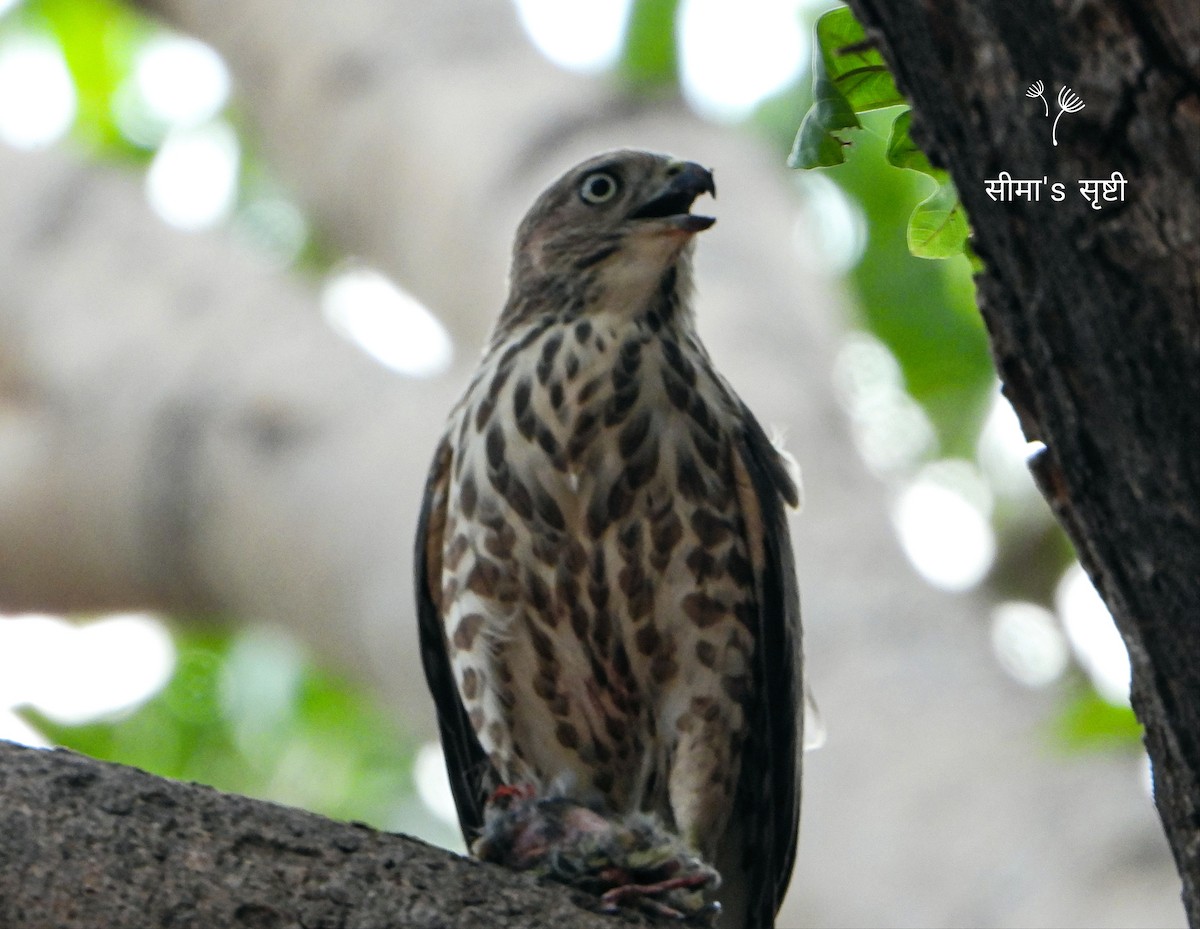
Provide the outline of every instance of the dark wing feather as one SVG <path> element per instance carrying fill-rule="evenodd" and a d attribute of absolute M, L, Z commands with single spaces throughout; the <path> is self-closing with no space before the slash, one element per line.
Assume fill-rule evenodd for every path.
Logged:
<path fill-rule="evenodd" d="M 771 927 L 790 880 L 798 838 L 803 710 L 802 654 L 799 598 L 786 514 L 786 504 L 798 505 L 798 491 L 780 456 L 744 403 L 741 407 L 742 427 L 734 450 L 749 485 L 740 487 L 748 534 L 755 535 L 752 517 L 757 508 L 761 549 L 750 540 L 755 563 L 758 600 L 756 662 L 757 693 L 750 714 L 750 737 L 737 790 L 735 815 L 751 826 L 744 835 L 747 851 L 754 858 L 749 871 L 747 929 L 765 929 Z"/>
<path fill-rule="evenodd" d="M 495 773 L 476 737 L 456 685 L 449 656 L 441 607 L 441 567 L 452 456 L 449 444 L 443 441 L 435 457 L 428 480 L 417 530 L 414 565 L 420 646 L 425 675 L 436 706 L 442 746 L 462 832 L 469 848 L 482 827 L 485 800 L 496 785 Z"/>

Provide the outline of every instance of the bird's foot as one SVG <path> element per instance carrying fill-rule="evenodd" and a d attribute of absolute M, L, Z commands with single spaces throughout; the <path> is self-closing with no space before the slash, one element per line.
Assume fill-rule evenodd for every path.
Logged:
<path fill-rule="evenodd" d="M 708 926 L 719 908 L 705 897 L 721 883 L 718 874 L 681 839 L 655 818 L 638 813 L 619 814 L 560 795 L 541 796 L 529 785 L 507 785 L 496 789 L 486 805 L 484 827 L 471 849 L 477 857 L 519 870 L 528 870 L 600 896 L 601 909 L 611 912 L 623 906 Z"/>
<path fill-rule="evenodd" d="M 601 907 L 604 912 L 615 913 L 623 906 L 631 906 L 646 910 L 656 915 L 677 920 L 702 919 L 709 920 L 719 912 L 719 903 L 703 903 L 702 890 L 713 881 L 711 874 L 696 873 L 679 876 L 648 884 L 625 883 L 612 888 L 601 895 Z M 672 895 L 681 890 L 686 892 L 681 901 L 673 904 L 656 898 L 666 895 Z"/>

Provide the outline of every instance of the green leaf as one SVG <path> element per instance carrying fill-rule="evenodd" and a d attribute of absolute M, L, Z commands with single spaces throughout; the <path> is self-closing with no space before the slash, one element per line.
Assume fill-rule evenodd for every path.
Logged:
<path fill-rule="evenodd" d="M 945 173 L 933 167 L 924 153 L 912 140 L 910 132 L 912 114 L 910 108 L 897 116 L 892 125 L 886 151 L 887 162 L 897 167 L 917 171 L 938 179 L 937 173 Z"/>
<path fill-rule="evenodd" d="M 948 172 L 932 165 L 924 153 L 911 139 L 911 110 L 907 110 L 896 117 L 892 125 L 886 151 L 887 162 L 897 167 L 915 171 L 933 179 L 937 185 L 933 192 L 914 209 L 907 226 L 907 239 L 911 253 L 918 257 L 933 259 L 946 258 L 965 253 L 972 262 L 972 270 L 981 270 L 981 263 L 973 251 L 968 253 L 969 226 L 965 212 Z"/>
<path fill-rule="evenodd" d="M 841 134 L 844 130 L 861 128 L 861 124 L 847 100 L 835 87 L 823 70 L 814 77 L 814 101 L 799 129 L 788 162 L 790 167 L 807 169 L 840 164 L 845 161 L 843 149 L 848 143 Z"/>
<path fill-rule="evenodd" d="M 878 50 L 867 46 L 865 32 L 848 8 L 841 8 L 822 15 L 815 26 L 815 44 L 821 53 L 813 57 L 813 102 L 798 131 L 788 163 L 792 167 L 807 169 L 844 163 L 844 147 L 850 144 L 845 132 L 862 127 L 855 114 L 904 103 Z"/>
<path fill-rule="evenodd" d="M 677 72 L 677 53 L 675 37 L 676 14 L 679 0 L 635 0 L 631 8 L 625 29 L 621 56 L 618 65 L 618 71 L 627 82 L 639 87 L 650 87 L 674 83 Z"/>
<path fill-rule="evenodd" d="M 905 103 L 905 99 L 897 89 L 891 74 L 878 49 L 867 44 L 866 33 L 849 8 L 843 7 L 822 15 L 816 24 L 816 39 L 820 54 L 819 58 L 828 76 L 857 113 Z"/>
<path fill-rule="evenodd" d="M 907 240 L 911 253 L 918 257 L 931 259 L 948 258 L 962 253 L 969 231 L 966 215 L 953 183 L 947 176 L 928 197 L 917 206 L 910 217 L 907 233 Z"/>

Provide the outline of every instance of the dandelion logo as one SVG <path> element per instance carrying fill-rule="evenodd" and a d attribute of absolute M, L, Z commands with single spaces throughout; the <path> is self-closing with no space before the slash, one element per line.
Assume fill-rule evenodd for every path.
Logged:
<path fill-rule="evenodd" d="M 1044 91 L 1044 86 L 1041 80 L 1037 80 L 1029 86 L 1026 92 L 1026 96 L 1032 98 L 1041 97 L 1045 108 L 1045 114 L 1048 118 L 1048 103 L 1043 95 Z"/>
<path fill-rule="evenodd" d="M 1058 122 L 1065 113 L 1074 113 L 1084 108 L 1085 104 L 1070 88 L 1063 86 L 1058 95 L 1059 112 L 1055 119 L 1052 129 L 1052 144 L 1057 147 L 1056 130 Z"/>
<path fill-rule="evenodd" d="M 1068 87 L 1064 86 L 1059 91 L 1058 100 L 1059 111 L 1052 125 L 1052 142 L 1054 146 L 1058 145 L 1056 134 L 1058 122 L 1065 113 L 1074 113 L 1083 109 L 1085 105 L 1082 99 Z M 1044 96 L 1045 86 L 1041 80 L 1035 80 L 1026 90 L 1026 96 L 1030 98 L 1041 98 L 1044 106 L 1044 116 L 1049 117 L 1049 109 L 1048 102 Z"/>
<path fill-rule="evenodd" d="M 1057 203 L 1064 201 L 1067 195 L 1067 184 L 1062 181 L 1051 181 L 1048 176 L 1041 177 L 1015 178 L 1007 171 L 1000 171 L 997 177 L 985 179 L 985 190 L 990 200 L 1007 203 L 1017 200 L 1033 203 L 1040 201 L 1043 188 L 1047 190 L 1050 200 Z M 1128 181 L 1120 171 L 1113 171 L 1108 178 L 1082 178 L 1077 181 L 1079 193 L 1089 204 L 1093 210 L 1102 210 L 1106 203 L 1125 202 L 1125 188 Z M 1085 107 L 1084 101 L 1070 87 L 1062 86 L 1057 96 L 1059 110 L 1053 122 L 1051 135 L 1053 145 L 1057 147 L 1057 125 L 1065 113 L 1077 113 Z M 1049 118 L 1049 106 L 1043 80 L 1035 80 L 1024 91 L 1029 99 L 1039 98 L 1043 101 L 1044 117 Z"/>

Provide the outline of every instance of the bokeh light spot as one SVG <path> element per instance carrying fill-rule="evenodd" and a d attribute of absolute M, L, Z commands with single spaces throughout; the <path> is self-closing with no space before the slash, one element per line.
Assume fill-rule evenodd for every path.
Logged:
<path fill-rule="evenodd" d="M 868 235 L 868 225 L 862 206 L 826 175 L 818 172 L 795 172 L 793 179 L 804 207 L 796 223 L 795 238 L 801 265 L 815 273 L 838 275 L 846 273 L 856 265 L 865 251 Z"/>
<path fill-rule="evenodd" d="M 956 591 L 967 590 L 979 583 L 987 573 L 995 559 L 996 543 L 990 523 L 990 493 L 973 465 L 964 461 L 938 461 L 924 467 L 901 493 L 894 510 L 894 519 L 903 549 L 916 569 L 931 583 L 943 589 Z"/>
<path fill-rule="evenodd" d="M 872 471 L 883 477 L 894 477 L 908 472 L 936 446 L 936 436 L 932 425 L 922 408 L 906 391 L 900 366 L 888 348 L 870 333 L 858 332 L 848 336 L 836 356 L 833 373 L 835 393 L 850 416 L 855 442 L 861 456 Z"/>
<path fill-rule="evenodd" d="M 326 281 L 321 298 L 324 315 L 333 329 L 390 369 L 413 376 L 432 376 L 448 367 L 452 359 L 452 343 L 446 330 L 426 307 L 379 272 L 359 265 L 334 274 Z"/>
<path fill-rule="evenodd" d="M 1113 705 L 1129 705 L 1131 667 L 1127 648 L 1106 606 L 1087 575 L 1079 564 L 1075 563 L 1063 575 L 1056 590 L 1055 601 L 1072 648 L 1099 694 Z"/>
<path fill-rule="evenodd" d="M 441 747 L 438 742 L 429 742 L 422 745 L 418 751 L 415 762 L 414 777 L 419 797 L 426 807 L 442 821 L 457 827 L 458 823 L 457 813 Z"/>
<path fill-rule="evenodd" d="M 520 23 L 532 42 L 543 55 L 559 66 L 578 71 L 596 71 L 611 65 L 619 54 L 631 0 L 575 0 L 566 4 L 560 0 L 515 0 Z"/>
<path fill-rule="evenodd" d="M 1068 666 L 1069 652 L 1066 641 L 1052 612 L 1034 603 L 1013 601 L 1000 604 L 992 610 L 991 643 L 998 662 L 1007 673 L 1022 684 L 1034 688 L 1046 686 L 1059 678 Z"/>
<path fill-rule="evenodd" d="M 682 89 L 687 100 L 702 116 L 721 121 L 735 121 L 746 117 L 760 101 L 796 80 L 805 64 L 809 42 L 801 23 L 797 4 L 792 0 L 749 0 L 736 4 L 718 0 L 683 0 L 679 12 L 679 51 Z"/>
<path fill-rule="evenodd" d="M 236 199 L 240 151 L 236 134 L 227 123 L 216 121 L 195 128 L 175 130 L 168 134 L 152 162 L 146 177 L 146 193 L 151 206 L 162 219 L 171 225 L 187 231 L 195 231 L 213 227 L 230 215 Z"/>
<path fill-rule="evenodd" d="M 175 649 L 164 626 L 151 614 L 115 614 L 85 623 L 72 623 L 58 616 L 34 614 L 0 617 L 0 710 L 29 705 L 57 723 L 75 725 L 117 715 L 139 705 L 161 690 L 171 677 L 175 662 Z"/>
<path fill-rule="evenodd" d="M 59 47 L 50 38 L 26 33 L 18 33 L 0 41 L 0 140 L 12 146 L 23 149 L 33 149 L 47 146 L 59 140 L 69 131 L 75 117 L 76 96 L 73 82 Z"/>
<path fill-rule="evenodd" d="M 229 72 L 220 56 L 209 46 L 193 38 L 167 34 L 150 39 L 138 52 L 135 61 L 133 76 L 138 95 L 152 116 L 172 126 L 182 128 L 197 126 L 215 117 L 225 105 L 230 91 Z"/>

